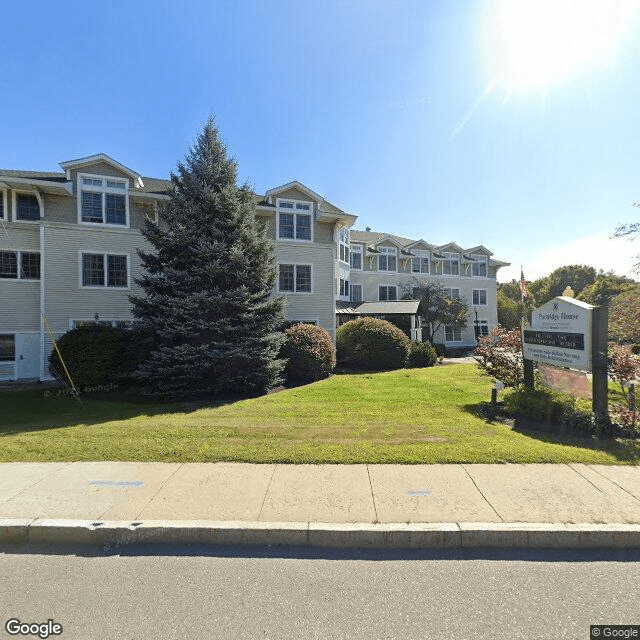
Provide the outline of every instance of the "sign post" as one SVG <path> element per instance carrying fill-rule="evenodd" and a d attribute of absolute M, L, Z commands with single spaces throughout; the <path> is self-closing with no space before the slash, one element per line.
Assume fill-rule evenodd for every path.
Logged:
<path fill-rule="evenodd" d="M 607 338 L 608 330 L 607 307 L 596 307 L 565 295 L 556 297 L 532 312 L 531 326 L 522 330 L 524 359 L 561 367 L 593 372 L 593 411 L 597 416 L 608 416 Z"/>

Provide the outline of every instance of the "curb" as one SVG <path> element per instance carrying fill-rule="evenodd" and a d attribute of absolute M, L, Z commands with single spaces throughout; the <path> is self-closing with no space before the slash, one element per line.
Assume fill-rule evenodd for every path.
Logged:
<path fill-rule="evenodd" d="M 174 521 L 166 520 L 137 522 L 43 519 L 0 519 L 0 544 L 24 543 L 98 546 L 107 551 L 134 544 L 280 545 L 287 546 L 392 549 L 530 548 L 573 549 L 598 548 L 633 549 L 640 548 L 640 524 L 487 523 L 396 523 L 374 524 L 369 523 L 263 522 Z"/>

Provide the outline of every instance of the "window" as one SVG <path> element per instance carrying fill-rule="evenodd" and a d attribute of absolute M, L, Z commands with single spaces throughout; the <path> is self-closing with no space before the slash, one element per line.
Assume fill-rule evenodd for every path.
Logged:
<path fill-rule="evenodd" d="M 474 254 L 471 257 L 477 260 L 472 263 L 472 275 L 475 277 L 487 277 L 487 256 Z"/>
<path fill-rule="evenodd" d="M 451 326 L 450 324 L 445 327 L 445 342 L 462 342 L 462 332 L 460 327 Z"/>
<path fill-rule="evenodd" d="M 15 361 L 15 334 L 0 334 L 0 361 Z"/>
<path fill-rule="evenodd" d="M 378 271 L 396 271 L 397 250 L 396 248 L 382 247 L 377 248 L 379 249 L 381 255 L 378 256 Z"/>
<path fill-rule="evenodd" d="M 355 244 L 350 246 L 350 265 L 352 269 L 358 270 L 362 270 L 362 261 L 363 249 L 362 245 Z"/>
<path fill-rule="evenodd" d="M 40 280 L 40 253 L 9 251 L 0 251 L 0 278 L 8 279 L 33 280 Z"/>
<path fill-rule="evenodd" d="M 349 296 L 349 281 L 345 279 L 341 278 L 339 280 L 339 291 L 340 291 L 339 295 L 342 296 Z"/>
<path fill-rule="evenodd" d="M 413 251 L 416 255 L 416 257 L 412 258 L 412 272 L 415 273 L 429 274 L 429 251 L 421 250 Z"/>
<path fill-rule="evenodd" d="M 7 207 L 6 202 L 7 195 L 7 191 L 3 189 L 0 189 L 0 219 L 5 219 L 5 212 Z"/>
<path fill-rule="evenodd" d="M 356 285 L 352 284 L 350 288 L 350 302 L 362 302 L 362 285 L 360 284 Z"/>
<path fill-rule="evenodd" d="M 291 201 L 278 201 L 278 237 L 281 239 L 291 239 L 308 241 L 312 241 L 311 220 L 311 204 L 307 203 Z"/>
<path fill-rule="evenodd" d="M 279 292 L 311 293 L 311 265 L 280 264 L 279 267 Z"/>
<path fill-rule="evenodd" d="M 40 205 L 36 196 L 32 194 L 18 193 L 16 195 L 16 216 L 17 220 L 37 221 L 41 218 L 40 209 Z"/>
<path fill-rule="evenodd" d="M 482 336 L 489 336 L 488 320 L 478 320 L 474 322 L 474 332 L 476 339 Z"/>
<path fill-rule="evenodd" d="M 80 218 L 83 223 L 90 223 L 126 226 L 128 222 L 128 181 L 93 176 L 79 175 L 80 187 L 79 205 L 80 209 Z"/>
<path fill-rule="evenodd" d="M 128 288 L 129 284 L 128 277 L 128 255 L 122 255 L 96 254 L 90 253 L 82 253 L 82 287 L 99 287 Z"/>
<path fill-rule="evenodd" d="M 393 301 L 397 300 L 397 289 L 395 285 L 380 285 L 379 288 L 379 301 Z"/>
<path fill-rule="evenodd" d="M 350 233 L 349 229 L 341 229 L 339 233 L 339 258 L 341 262 L 350 263 L 350 250 L 349 246 L 350 238 Z"/>
<path fill-rule="evenodd" d="M 445 295 L 452 299 L 460 299 L 460 289 L 458 288 L 443 288 Z"/>
<path fill-rule="evenodd" d="M 473 289 L 472 294 L 472 302 L 473 306 L 487 306 L 487 290 L 483 289 Z"/>
<path fill-rule="evenodd" d="M 442 264 L 443 274 L 448 275 L 459 275 L 459 255 L 456 253 L 452 253 L 444 252 L 445 259 Z"/>

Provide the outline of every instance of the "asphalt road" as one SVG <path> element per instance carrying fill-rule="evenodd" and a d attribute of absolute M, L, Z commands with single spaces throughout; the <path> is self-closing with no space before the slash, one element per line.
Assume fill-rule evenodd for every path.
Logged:
<path fill-rule="evenodd" d="M 42 623 L 52 619 L 63 626 L 61 639 L 212 638 L 323 638 L 473 639 L 477 638 L 588 639 L 590 624 L 640 624 L 640 552 L 475 551 L 463 552 L 340 552 L 333 550 L 262 548 L 134 547 L 108 552 L 87 552 L 79 548 L 60 551 L 52 548 L 6 549 L 0 555 L 0 613 L 3 622 L 0 637 L 11 637 L 4 628 L 11 617 L 26 623 Z"/>

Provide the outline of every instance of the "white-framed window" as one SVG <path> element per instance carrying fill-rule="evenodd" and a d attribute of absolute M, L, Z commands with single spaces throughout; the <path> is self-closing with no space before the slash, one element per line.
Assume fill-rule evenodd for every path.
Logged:
<path fill-rule="evenodd" d="M 476 261 L 472 263 L 472 275 L 475 277 L 487 277 L 487 255 L 472 254 L 471 257 L 475 259 Z"/>
<path fill-rule="evenodd" d="M 15 221 L 34 222 L 38 222 L 42 216 L 40 201 L 37 195 L 32 192 L 13 191 L 13 218 Z"/>
<path fill-rule="evenodd" d="M 397 249 L 390 247 L 378 247 L 380 254 L 378 257 L 378 270 L 380 271 L 395 272 L 397 263 Z"/>
<path fill-rule="evenodd" d="M 85 224 L 102 224 L 106 226 L 129 226 L 129 202 L 128 191 L 129 185 L 128 180 L 94 175 L 78 174 L 78 214 L 79 222 Z"/>
<path fill-rule="evenodd" d="M 279 272 L 278 289 L 280 293 L 312 293 L 312 269 L 311 265 L 288 264 L 279 264 Z"/>
<path fill-rule="evenodd" d="M 351 284 L 350 289 L 350 302 L 362 302 L 362 284 Z"/>
<path fill-rule="evenodd" d="M 130 288 L 129 276 L 130 271 L 129 266 L 129 254 L 114 254 L 86 252 L 80 251 L 80 288 L 101 288 L 105 287 L 119 289 L 126 289 Z"/>
<path fill-rule="evenodd" d="M 7 220 L 7 190 L 0 188 L 0 220 Z"/>
<path fill-rule="evenodd" d="M 0 334 L 0 362 L 14 362 L 16 355 L 16 338 L 15 334 Z"/>
<path fill-rule="evenodd" d="M 416 273 L 429 274 L 430 270 L 430 252 L 426 250 L 416 250 L 412 252 L 417 255 L 412 260 L 412 273 Z"/>
<path fill-rule="evenodd" d="M 303 241 L 308 242 L 312 242 L 312 203 L 306 202 L 291 200 L 277 200 L 277 236 L 279 239 Z"/>
<path fill-rule="evenodd" d="M 348 228 L 344 228 L 339 231 L 339 245 L 338 256 L 340 261 L 349 264 L 350 262 L 350 231 Z"/>
<path fill-rule="evenodd" d="M 489 331 L 488 320 L 482 319 L 474 321 L 474 332 L 476 339 L 482 336 L 489 336 Z"/>
<path fill-rule="evenodd" d="M 442 273 L 446 275 L 459 275 L 459 268 L 460 262 L 458 253 L 445 252 L 443 255 L 445 256 L 445 260 L 442 263 Z"/>
<path fill-rule="evenodd" d="M 344 297 L 348 297 L 349 295 L 349 282 L 348 280 L 343 278 L 339 278 L 339 295 Z"/>
<path fill-rule="evenodd" d="M 40 280 L 40 253 L 34 252 L 10 251 L 0 250 L 0 279 L 25 280 Z"/>
<path fill-rule="evenodd" d="M 362 270 L 363 246 L 359 244 L 352 244 L 350 247 L 350 263 L 351 269 L 356 270 Z"/>
<path fill-rule="evenodd" d="M 379 301 L 393 301 L 397 300 L 397 287 L 394 285 L 379 285 Z"/>
<path fill-rule="evenodd" d="M 445 328 L 445 342 L 462 342 L 462 331 L 460 327 L 448 325 Z"/>
<path fill-rule="evenodd" d="M 487 289 L 472 289 L 472 306 L 487 306 Z"/>
<path fill-rule="evenodd" d="M 450 288 L 447 287 L 443 288 L 445 295 L 451 299 L 460 299 L 460 289 L 458 288 Z"/>

